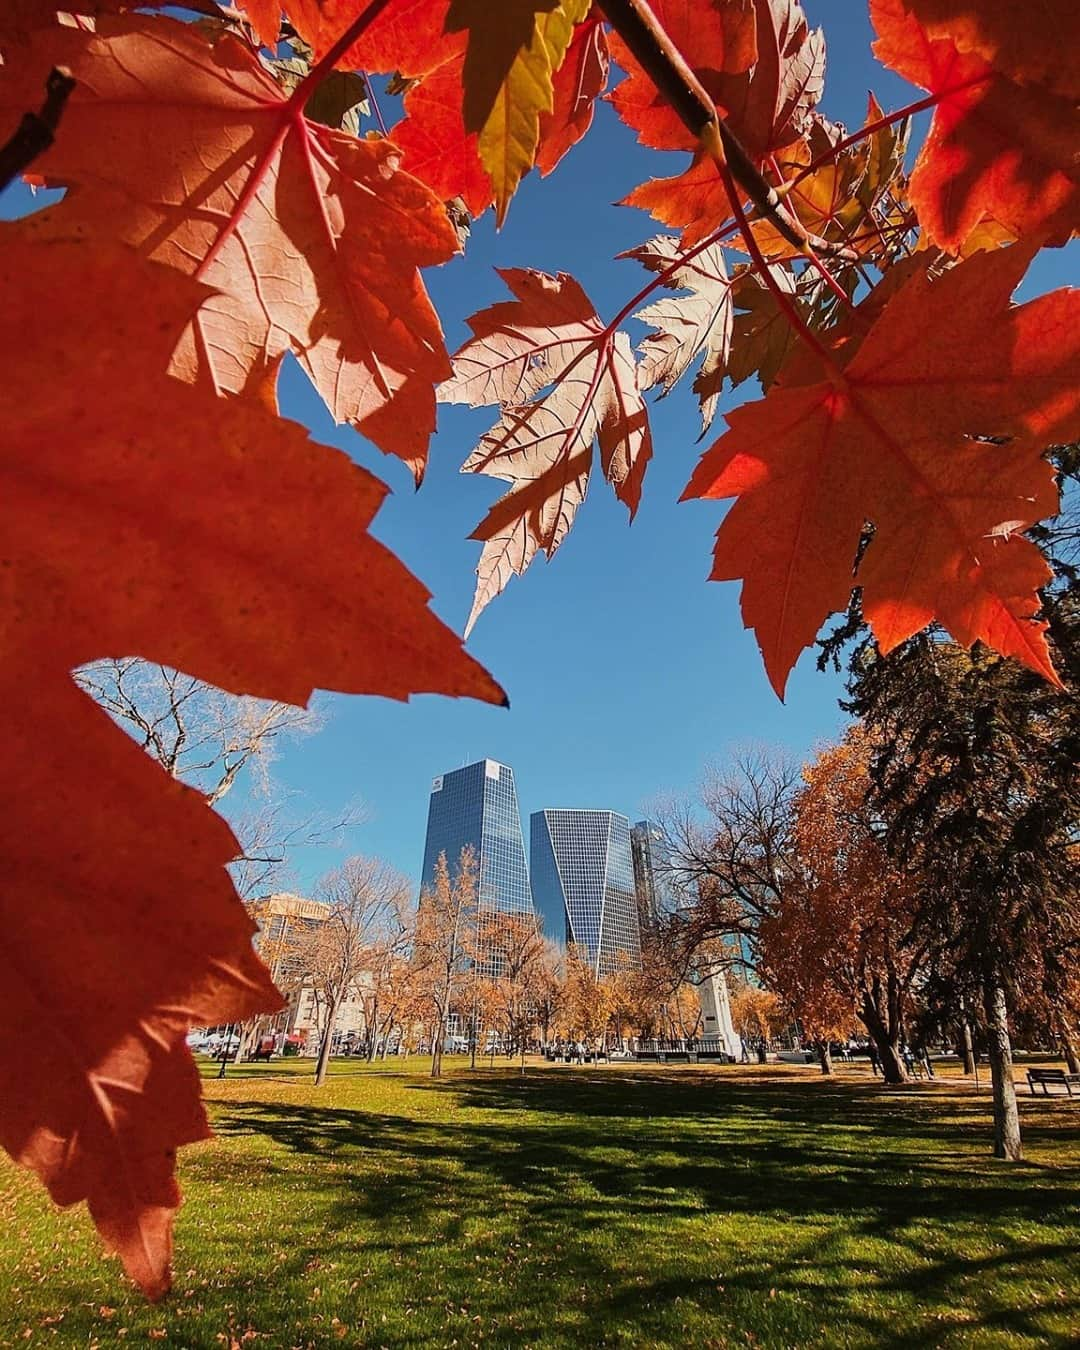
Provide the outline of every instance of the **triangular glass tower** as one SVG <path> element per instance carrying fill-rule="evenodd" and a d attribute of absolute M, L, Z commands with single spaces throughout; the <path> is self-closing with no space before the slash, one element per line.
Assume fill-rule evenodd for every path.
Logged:
<path fill-rule="evenodd" d="M 531 854 L 533 897 L 547 936 L 575 946 L 598 975 L 603 976 L 628 965 L 640 964 L 640 937 L 627 817 L 604 810 L 550 809 L 531 815 Z"/>

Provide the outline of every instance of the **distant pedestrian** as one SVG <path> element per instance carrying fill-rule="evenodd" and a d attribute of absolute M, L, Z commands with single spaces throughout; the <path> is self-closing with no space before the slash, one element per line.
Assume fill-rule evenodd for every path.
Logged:
<path fill-rule="evenodd" d="M 880 1075 L 881 1071 L 881 1067 L 880 1060 L 877 1049 L 874 1043 L 870 1042 L 868 1049 L 868 1053 L 873 1074 L 875 1077 Z"/>

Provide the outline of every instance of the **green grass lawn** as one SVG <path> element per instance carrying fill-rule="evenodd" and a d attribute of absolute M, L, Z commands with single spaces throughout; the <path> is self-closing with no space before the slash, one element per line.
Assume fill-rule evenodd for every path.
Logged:
<path fill-rule="evenodd" d="M 853 1067 L 826 1081 L 812 1069 L 567 1067 L 467 1071 L 455 1066 L 436 1084 L 418 1061 L 393 1072 L 342 1061 L 322 1091 L 312 1087 L 310 1063 L 239 1068 L 205 1083 L 217 1139 L 184 1151 L 180 1170 L 187 1201 L 177 1224 L 176 1290 L 163 1305 L 149 1307 L 128 1287 L 116 1262 L 103 1259 L 83 1210 L 55 1213 L 28 1175 L 0 1163 L 0 1345 L 113 1346 L 157 1340 L 184 1347 L 465 1346 L 1009 1346 L 1080 1345 L 1080 1099 L 1022 1102 L 1028 1162 L 1010 1167 L 988 1157 L 988 1098 L 955 1079 L 889 1091 Z"/>

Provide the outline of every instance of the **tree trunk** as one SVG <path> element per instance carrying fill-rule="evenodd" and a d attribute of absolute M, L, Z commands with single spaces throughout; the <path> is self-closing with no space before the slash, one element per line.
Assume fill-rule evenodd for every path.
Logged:
<path fill-rule="evenodd" d="M 437 1022 L 433 1032 L 432 1041 L 432 1056 L 430 1077 L 435 1078 L 441 1077 L 442 1060 L 448 1010 L 449 1006 L 449 991 L 447 991 L 446 999 L 439 1001 Z"/>
<path fill-rule="evenodd" d="M 315 1079 L 315 1086 L 321 1086 L 326 1079 L 338 1004 L 332 1000 L 328 1005 L 326 1027 L 319 1051 L 316 1068 Z"/>
<path fill-rule="evenodd" d="M 961 1017 L 960 1032 L 960 1047 L 963 1064 L 963 1072 L 966 1077 L 975 1074 L 975 1060 L 972 1034 L 970 1022 L 965 1013 Z"/>
<path fill-rule="evenodd" d="M 864 989 L 861 1018 L 877 1050 L 884 1084 L 900 1085 L 908 1081 L 908 1075 L 899 1051 L 899 1030 L 895 1026 L 890 1030 L 881 1015 L 870 991 Z"/>
<path fill-rule="evenodd" d="M 1076 1042 L 1071 1033 L 1066 1016 L 1062 1016 L 1059 1021 L 1059 1040 L 1063 1055 L 1066 1061 L 1067 1071 L 1071 1074 L 1080 1074 L 1080 1058 L 1078 1054 Z"/>
<path fill-rule="evenodd" d="M 822 1074 L 829 1075 L 833 1073 L 833 1069 L 830 1046 L 828 1041 L 824 1040 L 819 1040 L 815 1042 L 815 1048 L 817 1051 Z"/>
<path fill-rule="evenodd" d="M 257 1043 L 263 1019 L 259 1017 L 255 1017 L 241 1024 L 238 1049 L 236 1058 L 238 1062 L 243 1062 L 253 1050 Z"/>
<path fill-rule="evenodd" d="M 988 977 L 984 987 L 984 998 L 987 1020 L 987 1036 L 992 1083 L 994 1128 L 994 1156 L 1011 1161 L 1021 1161 L 1022 1152 L 1015 1084 L 1013 1078 L 1013 1065 L 1007 1006 L 1004 988 L 997 977 Z"/>

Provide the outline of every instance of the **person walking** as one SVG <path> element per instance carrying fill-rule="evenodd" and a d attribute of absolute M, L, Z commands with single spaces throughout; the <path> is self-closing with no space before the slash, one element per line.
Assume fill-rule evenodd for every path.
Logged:
<path fill-rule="evenodd" d="M 881 1072 L 881 1067 L 879 1055 L 875 1044 L 871 1041 L 868 1047 L 869 1058 L 873 1076 L 878 1077 Z"/>

